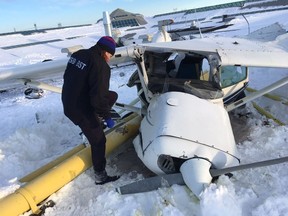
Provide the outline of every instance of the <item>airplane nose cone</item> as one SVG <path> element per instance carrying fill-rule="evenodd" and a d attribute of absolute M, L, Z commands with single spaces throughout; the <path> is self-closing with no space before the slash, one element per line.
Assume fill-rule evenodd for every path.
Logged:
<path fill-rule="evenodd" d="M 183 163 L 180 168 L 180 171 L 182 175 L 183 179 L 185 183 L 192 192 L 199 198 L 205 187 L 211 183 L 212 179 L 212 177 L 209 171 L 211 166 L 211 164 L 209 161 L 202 158 L 192 158 Z"/>

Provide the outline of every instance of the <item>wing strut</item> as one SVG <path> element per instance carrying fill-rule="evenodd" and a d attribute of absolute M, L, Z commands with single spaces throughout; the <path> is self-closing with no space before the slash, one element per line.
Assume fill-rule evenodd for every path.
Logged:
<path fill-rule="evenodd" d="M 226 106 L 226 108 L 227 112 L 228 112 L 249 102 L 259 97 L 276 89 L 288 83 L 288 77 L 286 77 L 258 91 L 250 94 L 247 96 L 237 101 Z"/>
<path fill-rule="evenodd" d="M 50 91 L 57 93 L 62 93 L 62 88 L 50 85 L 47 84 L 42 82 L 30 80 L 28 79 L 19 79 L 19 82 L 24 83 L 22 84 L 27 85 L 33 87 Z M 134 112 L 139 114 L 140 115 L 146 115 L 146 110 L 142 108 L 139 108 L 134 106 L 121 103 L 119 103 L 117 102 L 114 106 L 115 108 L 119 108 L 120 109 Z"/>
<path fill-rule="evenodd" d="M 23 79 L 18 79 L 19 82 L 29 86 L 34 87 L 41 89 L 43 89 L 54 92 L 59 93 L 61 94 L 62 92 L 62 88 L 50 85 L 47 84 L 42 82 L 30 80 L 31 79 L 27 79 L 21 78 Z"/>

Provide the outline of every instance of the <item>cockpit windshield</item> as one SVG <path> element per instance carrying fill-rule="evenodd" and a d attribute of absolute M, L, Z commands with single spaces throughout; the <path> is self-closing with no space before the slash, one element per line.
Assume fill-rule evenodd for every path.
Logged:
<path fill-rule="evenodd" d="M 220 87 L 217 83 L 213 82 L 211 78 L 209 65 L 207 59 L 202 56 L 197 55 L 190 55 L 182 53 L 154 53 L 147 56 L 146 68 L 148 76 L 148 89 L 153 93 L 163 93 L 171 91 L 178 91 L 187 93 L 192 94 L 200 98 L 207 99 L 215 99 L 223 97 L 223 93 Z"/>

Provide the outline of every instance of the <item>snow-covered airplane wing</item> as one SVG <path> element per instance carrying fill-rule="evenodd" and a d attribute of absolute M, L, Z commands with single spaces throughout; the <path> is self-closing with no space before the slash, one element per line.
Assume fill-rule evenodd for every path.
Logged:
<path fill-rule="evenodd" d="M 201 55 L 207 56 L 211 54 L 215 54 L 219 55 L 222 65 L 241 65 L 246 66 L 269 67 L 273 67 L 288 68 L 288 61 L 284 60 L 288 58 L 288 52 L 278 45 L 274 43 L 269 43 L 254 41 L 249 40 L 240 38 L 234 38 L 218 37 L 214 38 L 206 38 L 196 39 L 181 41 L 177 41 L 161 43 L 142 44 L 147 50 L 162 52 L 167 51 L 180 51 L 200 54 Z"/>
<path fill-rule="evenodd" d="M 2 90 L 14 87 L 20 84 L 19 80 L 21 79 L 36 80 L 51 79 L 57 76 L 60 76 L 64 72 L 68 60 L 66 59 L 62 59 L 60 60 L 56 60 L 38 63 L 30 65 L 14 67 L 3 71 L 0 71 L 0 90 Z"/>
<path fill-rule="evenodd" d="M 181 41 L 164 42 L 143 44 L 117 48 L 114 58 L 110 60 L 112 65 L 124 63 L 131 60 L 134 56 L 134 50 L 138 48 L 148 50 L 159 52 L 175 52 L 180 51 L 200 54 L 208 57 L 211 54 L 219 55 L 222 65 L 238 65 L 264 67 L 273 67 L 288 68 L 288 52 L 278 44 L 270 42 L 268 43 L 246 40 L 248 39 L 232 38 L 217 37 L 215 38 L 206 38 Z M 0 72 L 0 90 L 1 90 L 13 87 L 17 84 L 19 79 L 38 80 L 50 79 L 54 77 L 63 75 L 68 59 L 69 58 L 56 60 L 8 69 Z"/>
<path fill-rule="evenodd" d="M 3 90 L 15 87 L 20 84 L 23 83 L 23 79 L 30 80 L 46 80 L 51 79 L 56 77 L 58 78 L 63 76 L 68 60 L 68 58 L 64 58 L 62 59 L 54 60 L 43 62 L 41 62 L 34 64 L 22 66 L 16 66 L 12 68 L 0 71 L 0 90 Z M 111 66 L 121 64 L 127 62 L 131 60 L 128 47 L 121 47 L 116 49 L 115 56 L 111 59 L 111 63 L 109 63 Z"/>

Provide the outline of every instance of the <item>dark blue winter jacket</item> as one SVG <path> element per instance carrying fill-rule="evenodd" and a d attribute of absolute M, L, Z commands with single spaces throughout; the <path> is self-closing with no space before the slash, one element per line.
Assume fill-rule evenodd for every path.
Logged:
<path fill-rule="evenodd" d="M 110 117 L 109 96 L 109 82 L 111 74 L 111 71 L 109 66 L 101 55 L 101 48 L 97 45 L 96 45 L 88 49 L 82 49 L 72 54 L 68 62 L 64 75 L 64 82 L 62 90 L 62 101 L 65 115 L 75 124 L 77 125 L 85 118 L 91 121 L 91 125 L 95 125 L 95 119 L 98 123 L 97 116 L 100 115 L 106 118 Z"/>

